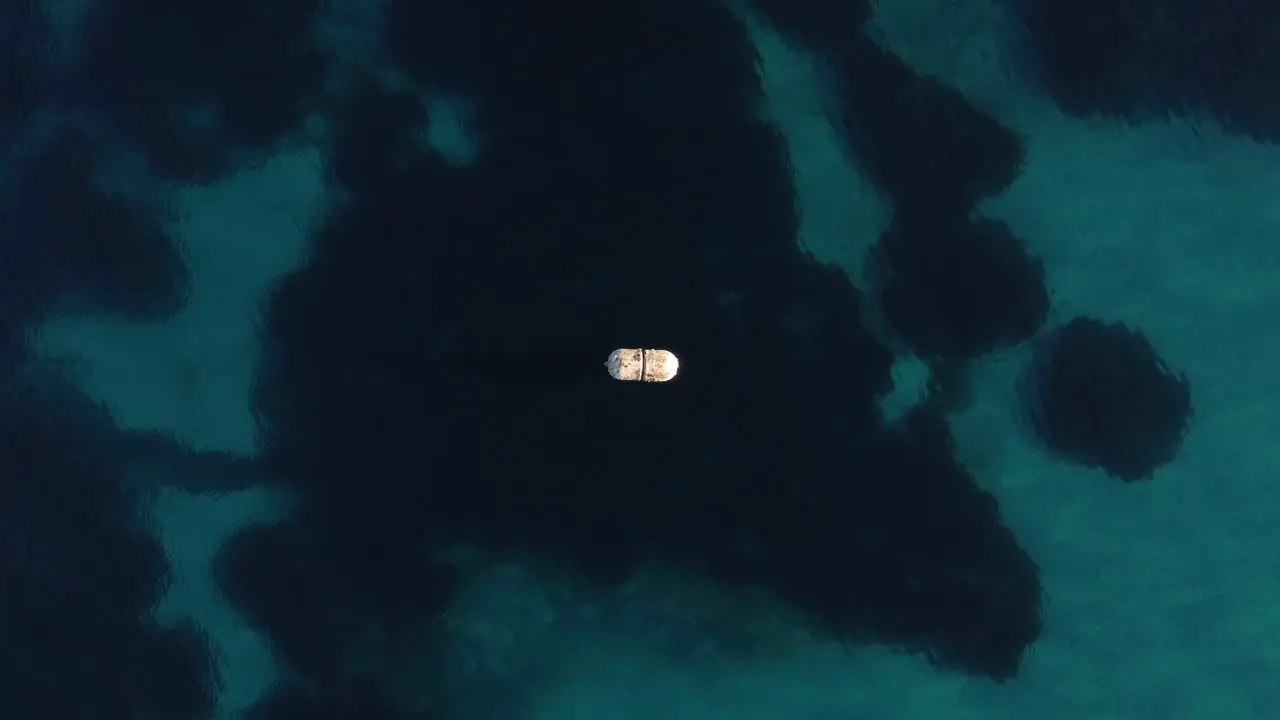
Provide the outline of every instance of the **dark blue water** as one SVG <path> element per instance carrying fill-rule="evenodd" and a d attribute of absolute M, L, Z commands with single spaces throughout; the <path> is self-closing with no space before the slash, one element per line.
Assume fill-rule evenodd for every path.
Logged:
<path fill-rule="evenodd" d="M 0 2 L 0 717 L 24 720 L 244 717 L 252 718 L 533 718 L 554 675 L 529 660 L 511 669 L 459 641 L 477 578 L 496 567 L 526 566 L 571 588 L 584 616 L 604 612 L 655 573 L 711 588 L 727 609 L 678 621 L 642 601 L 627 612 L 665 617 L 658 632 L 731 663 L 779 652 L 754 630 L 761 616 L 781 611 L 825 643 L 893 649 L 946 675 L 1013 692 L 1051 624 L 1039 558 L 997 501 L 998 473 L 965 461 L 951 430 L 954 419 L 990 402 L 972 373 L 993 358 L 1017 358 L 1007 416 L 1026 451 L 1094 477 L 1078 493 L 1156 488 L 1188 435 L 1197 388 L 1131 315 L 1064 301 L 1040 238 L 981 211 L 1025 177 L 1038 138 L 961 87 L 926 73 L 884 43 L 868 2 L 758 0 L 749 13 L 715 0 L 593 1 L 248 0 Z M 1024 96 L 1071 122 L 1133 123 L 1205 117 L 1228 137 L 1264 143 L 1279 138 L 1280 12 L 1255 2 L 998 2 Z M 825 244 L 859 249 L 859 269 L 834 267 L 803 243 L 797 137 L 767 112 L 758 43 L 766 30 L 806 55 L 823 88 L 822 123 L 837 140 L 830 158 L 864 178 L 882 214 L 879 228 L 826 228 Z M 288 499 L 271 520 L 227 526 L 194 568 L 174 546 L 187 521 L 155 518 L 171 492 L 215 499 L 250 491 Z M 272 675 L 259 681 L 196 610 L 163 611 L 191 577 L 260 638 Z M 664 383 L 615 380 L 603 365 L 616 348 L 670 350 L 680 370 Z M 890 417 L 883 408 L 914 362 L 917 394 Z M 548 646 L 545 663 L 564 662 L 565 647 Z"/>

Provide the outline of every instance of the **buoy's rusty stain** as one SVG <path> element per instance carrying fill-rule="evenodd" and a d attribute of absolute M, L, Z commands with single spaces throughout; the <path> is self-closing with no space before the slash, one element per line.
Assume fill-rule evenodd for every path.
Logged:
<path fill-rule="evenodd" d="M 605 363 L 609 373 L 615 379 L 626 381 L 665 382 L 675 377 L 679 368 L 679 360 L 671 351 L 659 349 L 640 349 L 624 348 L 615 350 L 611 353 Z"/>

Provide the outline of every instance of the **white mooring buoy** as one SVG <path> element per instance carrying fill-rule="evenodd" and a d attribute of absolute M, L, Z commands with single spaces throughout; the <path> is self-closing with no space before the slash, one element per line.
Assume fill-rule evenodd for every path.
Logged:
<path fill-rule="evenodd" d="M 637 349 L 625 348 L 614 350 L 609 356 L 605 364 L 610 375 L 616 379 L 626 381 L 665 382 L 675 377 L 679 368 L 679 360 L 671 351 L 658 349 Z"/>

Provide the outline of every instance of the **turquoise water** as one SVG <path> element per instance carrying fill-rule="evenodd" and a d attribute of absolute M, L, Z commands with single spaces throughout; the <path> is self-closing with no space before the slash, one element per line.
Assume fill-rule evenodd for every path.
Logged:
<path fill-rule="evenodd" d="M 967 364 L 968 400 L 946 416 L 958 457 L 979 487 L 997 499 L 1003 521 L 1039 568 L 1044 629 L 1008 682 L 942 669 L 893 643 L 849 642 L 758 586 L 745 589 L 662 562 L 648 562 L 604 590 L 546 548 L 461 532 L 420 552 L 423 571 L 440 563 L 459 569 L 460 579 L 444 603 L 343 631 L 341 682 L 367 686 L 407 718 L 413 710 L 467 718 L 743 720 L 1090 718 L 1264 719 L 1280 702 L 1280 578 L 1277 574 L 1273 428 L 1280 419 L 1280 397 L 1270 380 L 1280 348 L 1274 309 L 1280 308 L 1280 148 L 1193 112 L 1141 121 L 1064 114 L 1027 67 L 1027 51 L 1004 4 L 882 0 L 866 27 L 866 37 L 918 74 L 933 77 L 1023 140 L 1022 170 L 1007 188 L 974 202 L 974 215 L 1003 222 L 1044 265 L 1052 300 L 1046 328 L 1083 314 L 1140 328 L 1167 364 L 1190 379 L 1196 412 L 1176 457 L 1147 483 L 1123 483 L 1048 453 L 1022 423 L 1016 384 L 1031 351 L 1027 342 L 994 349 Z M 58 128 L 85 128 L 99 159 L 94 181 L 155 212 L 191 274 L 179 310 L 163 318 L 131 317 L 79 301 L 77 285 L 32 318 L 6 377 L 39 377 L 49 366 L 109 413 L 115 432 L 162 433 L 190 455 L 114 454 L 108 480 L 144 490 L 126 497 L 165 549 L 173 576 L 149 610 L 161 626 L 193 621 L 209 636 L 221 678 L 216 714 L 233 719 L 295 671 L 219 588 L 213 568 L 219 550 L 237 530 L 290 517 L 310 486 L 263 458 L 272 440 L 256 395 L 276 347 L 264 320 L 282 279 L 307 267 L 324 224 L 358 194 L 333 184 L 332 141 L 341 124 L 321 99 L 296 112 L 283 139 L 201 167 L 198 178 L 165 176 L 192 158 L 157 160 L 99 116 L 76 114 L 52 99 L 27 118 L 9 153 L 15 168 Z M 876 282 L 867 257 L 892 221 L 895 203 L 845 142 L 832 63 L 746 8 L 733 8 L 759 57 L 759 117 L 778 132 L 795 191 L 796 246 L 864 290 Z M 412 149 L 460 176 L 485 164 L 488 150 L 505 142 L 467 87 L 419 87 L 388 61 L 375 31 L 377 9 L 350 2 L 313 17 L 317 46 L 334 60 L 316 97 L 339 97 L 369 82 L 410 88 L 432 119 Z M 893 352 L 893 390 L 876 401 L 888 421 L 908 413 L 926 394 L 930 368 L 877 320 L 866 322 Z M 588 167 L 599 127 L 564 127 L 566 152 L 580 152 Z M 421 470 L 390 444 L 366 466 L 384 462 L 415 483 Z M 516 243 L 491 251 L 517 257 L 499 273 L 541 272 L 543 255 L 522 256 Z M 59 3 L 54 34 L 75 39 L 82 16 Z M 550 483 L 559 465 L 521 467 L 531 484 Z M 608 289 L 585 287 L 575 296 L 607 304 Z M 427 391 L 392 388 L 409 404 L 426 402 Z M 619 201 L 620 227 L 645 214 Z M 32 482 L 37 471 L 21 466 L 5 482 Z M 656 108 L 653 123 L 679 118 L 679 108 Z M 371 381 L 350 393 L 386 399 Z M 6 242 L 24 242 L 23 226 L 9 225 Z M 453 466 L 456 482 L 490 487 Z M 542 337 L 512 325 L 518 345 Z M 643 344 L 662 329 L 636 322 Z M 528 240 L 573 253 L 531 231 Z M 94 233 L 92 221 L 62 232 Z M 395 437 L 416 450 L 432 444 Z M 237 473 L 218 488 L 217 472 Z"/>

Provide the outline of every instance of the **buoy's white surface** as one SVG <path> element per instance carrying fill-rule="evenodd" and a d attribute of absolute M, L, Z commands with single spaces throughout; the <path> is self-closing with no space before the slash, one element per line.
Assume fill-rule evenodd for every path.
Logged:
<path fill-rule="evenodd" d="M 610 375 L 615 379 L 627 381 L 665 382 L 675 377 L 679 368 L 679 360 L 671 351 L 658 349 L 637 349 L 626 348 L 612 351 L 605 364 Z"/>

